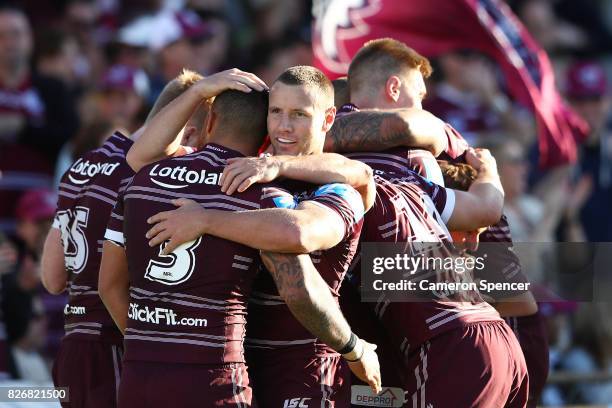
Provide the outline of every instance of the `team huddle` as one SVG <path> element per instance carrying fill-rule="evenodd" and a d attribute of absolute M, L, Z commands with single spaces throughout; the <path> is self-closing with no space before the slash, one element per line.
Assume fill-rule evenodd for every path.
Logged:
<path fill-rule="evenodd" d="M 402 43 L 387 38 L 367 42 L 351 62 L 346 80 L 331 81 L 316 68 L 301 65 L 287 69 L 269 87 L 256 76 L 233 68 L 204 78 L 188 70 L 166 85 L 141 129 L 128 137 L 116 131 L 103 145 L 79 158 L 61 179 L 57 213 L 43 252 L 43 284 L 53 294 L 68 289 L 69 303 L 65 310 L 65 335 L 53 369 L 54 385 L 69 388 L 69 407 L 351 407 L 490 408 L 535 406 L 547 375 L 546 346 L 535 300 L 529 291 L 482 298 L 477 291 L 434 296 L 424 292 L 418 301 L 395 302 L 383 291 L 374 303 L 361 302 L 360 293 L 363 284 L 361 251 L 364 243 L 401 243 L 414 256 L 423 243 L 436 257 L 478 252 L 477 240 L 500 243 L 493 264 L 474 275 L 462 274 L 460 279 L 487 279 L 502 282 L 525 282 L 502 211 L 503 193 L 494 158 L 487 150 L 471 148 L 454 129 L 420 107 L 426 92 L 424 80 L 431 72 L 429 61 Z M 428 277 L 425 272 L 410 277 L 414 282 Z M 432 279 L 458 279 L 445 273 Z"/>

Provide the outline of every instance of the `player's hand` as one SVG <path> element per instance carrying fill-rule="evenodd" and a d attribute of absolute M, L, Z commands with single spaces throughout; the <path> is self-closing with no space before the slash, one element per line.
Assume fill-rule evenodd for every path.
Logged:
<path fill-rule="evenodd" d="M 221 191 L 229 195 L 237 191 L 242 193 L 254 183 L 264 183 L 272 181 L 278 177 L 280 173 L 281 161 L 273 156 L 264 156 L 260 157 L 236 158 L 228 159 L 228 164 L 223 171 Z"/>
<path fill-rule="evenodd" d="M 206 212 L 201 205 L 192 200 L 180 198 L 171 202 L 178 207 L 176 210 L 161 212 L 151 217 L 146 221 L 150 224 L 156 224 L 146 233 L 146 238 L 149 239 L 149 246 L 153 247 L 161 244 L 166 241 L 169 241 L 162 251 L 162 255 L 167 255 L 179 246 L 184 243 L 192 241 L 203 235 L 202 228 L 203 223 L 206 216 Z"/>
<path fill-rule="evenodd" d="M 468 164 L 478 171 L 484 170 L 497 172 L 497 165 L 495 159 L 492 155 L 488 149 L 477 148 L 477 149 L 472 148 L 468 148 L 465 156 L 467 164 Z"/>
<path fill-rule="evenodd" d="M 223 71 L 204 78 L 197 82 L 194 86 L 204 100 L 215 96 L 226 90 L 232 89 L 248 93 L 252 90 L 261 91 L 269 89 L 264 81 L 259 78 L 254 74 L 234 68 L 229 70 Z"/>
<path fill-rule="evenodd" d="M 377 394 L 382 390 L 380 368 L 377 354 L 375 350 L 377 346 L 360 339 L 363 344 L 364 350 L 362 357 L 357 362 L 348 362 L 350 370 L 361 380 L 368 383 L 374 393 Z"/>

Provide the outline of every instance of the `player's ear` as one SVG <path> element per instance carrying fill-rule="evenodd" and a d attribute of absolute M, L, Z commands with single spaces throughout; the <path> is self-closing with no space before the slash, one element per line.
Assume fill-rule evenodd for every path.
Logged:
<path fill-rule="evenodd" d="M 331 128 L 333 125 L 335 118 L 336 113 L 336 109 L 333 105 L 325 111 L 325 119 L 323 125 L 323 130 L 324 132 L 328 132 Z"/>
<path fill-rule="evenodd" d="M 392 100 L 393 102 L 397 102 L 400 96 L 401 79 L 398 76 L 392 75 L 387 80 L 385 84 L 385 93 L 388 99 Z"/>
<path fill-rule="evenodd" d="M 216 113 L 211 110 L 208 114 L 206 119 L 205 132 L 206 136 L 210 135 L 211 134 L 214 127 L 216 125 L 217 117 Z"/>
<path fill-rule="evenodd" d="M 198 134 L 197 129 L 194 125 L 187 124 L 184 129 L 182 138 L 181 145 L 186 146 L 193 147 L 197 147 L 198 143 Z"/>

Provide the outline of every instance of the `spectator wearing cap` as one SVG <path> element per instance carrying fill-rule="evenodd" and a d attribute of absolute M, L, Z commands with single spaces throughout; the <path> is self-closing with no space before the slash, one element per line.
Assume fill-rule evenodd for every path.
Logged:
<path fill-rule="evenodd" d="M 52 191 L 45 189 L 38 189 L 26 192 L 21 198 L 18 203 L 16 212 L 17 218 L 17 236 L 23 243 L 27 251 L 31 253 L 36 259 L 41 255 L 46 235 L 51 225 L 56 209 L 57 196 Z"/>
<path fill-rule="evenodd" d="M 126 129 L 129 134 L 138 129 L 144 121 L 146 113 L 146 101 L 149 95 L 150 87 L 148 77 L 144 71 L 124 65 L 116 65 L 111 67 L 105 72 L 100 86 L 101 92 L 101 118 L 105 119 L 114 124 L 114 127 Z"/>
<path fill-rule="evenodd" d="M 168 82 L 180 74 L 183 68 L 197 70 L 198 65 L 197 60 L 198 56 L 197 47 L 212 37 L 211 29 L 200 18 L 196 13 L 188 10 L 175 11 L 169 10 L 162 10 L 153 15 L 142 16 L 123 28 L 119 31 L 117 41 L 125 45 L 138 48 L 146 47 L 153 52 L 156 58 L 156 71 L 152 76 L 151 92 L 149 96 L 149 101 L 152 105 L 163 88 Z"/>
<path fill-rule="evenodd" d="M 23 246 L 22 254 L 16 278 L 16 293 L 22 292 L 25 296 L 29 296 L 34 301 L 40 302 L 45 316 L 45 332 L 49 334 L 43 338 L 44 350 L 40 347 L 46 356 L 50 358 L 54 357 L 64 333 L 64 321 L 63 310 L 66 300 L 65 296 L 53 296 L 46 292 L 42 287 L 40 280 L 40 261 L 45 239 L 55 214 L 57 199 L 57 195 L 50 190 L 44 189 L 30 190 L 19 200 L 17 208 L 17 235 Z M 12 313 L 10 309 L 5 313 Z"/>
<path fill-rule="evenodd" d="M 612 241 L 612 217 L 610 217 L 610 208 L 612 208 L 612 132 L 609 126 L 610 122 L 611 104 L 608 81 L 605 70 L 599 63 L 591 61 L 579 61 L 570 66 L 567 73 L 566 90 L 566 96 L 573 107 L 589 124 L 591 131 L 581 150 L 580 166 L 583 180 L 587 180 L 592 186 L 592 193 L 581 210 L 581 218 L 588 240 L 595 242 L 605 242 Z"/>
<path fill-rule="evenodd" d="M 63 304 L 48 306 L 42 296 L 40 280 L 40 258 L 45 239 L 55 213 L 57 197 L 50 189 L 34 189 L 26 192 L 18 201 L 16 213 L 17 219 L 16 235 L 18 251 L 18 259 L 14 269 L 2 276 L 2 292 L 0 297 L 2 302 L 2 311 L 6 324 L 6 330 L 11 352 L 11 372 L 14 377 L 36 381 L 47 381 L 48 375 L 45 365 L 41 363 L 40 352 L 49 340 L 47 333 L 47 322 L 60 320 L 59 326 L 55 322 L 54 329 L 61 338 Z"/>

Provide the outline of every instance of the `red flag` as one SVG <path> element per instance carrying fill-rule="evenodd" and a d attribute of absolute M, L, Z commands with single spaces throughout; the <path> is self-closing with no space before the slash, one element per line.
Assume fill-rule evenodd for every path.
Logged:
<path fill-rule="evenodd" d="M 585 139 L 589 126 L 569 108 L 565 105 L 556 89 L 552 66 L 545 51 L 538 46 L 522 24 L 503 1 L 499 0 L 332 0 L 315 3 L 314 11 L 315 15 L 313 45 L 315 56 L 315 64 L 332 78 L 346 74 L 351 58 L 366 41 L 376 38 L 389 37 L 402 41 L 425 56 L 433 57 L 452 50 L 470 48 L 478 50 L 496 60 L 504 74 L 511 97 L 534 110 L 538 126 L 540 158 L 540 166 L 547 167 L 573 162 L 576 158 L 576 142 Z"/>

